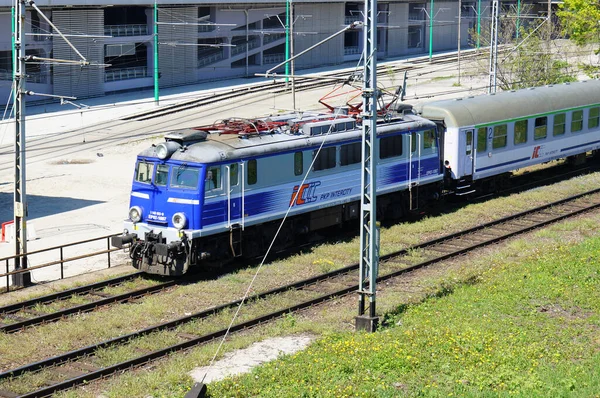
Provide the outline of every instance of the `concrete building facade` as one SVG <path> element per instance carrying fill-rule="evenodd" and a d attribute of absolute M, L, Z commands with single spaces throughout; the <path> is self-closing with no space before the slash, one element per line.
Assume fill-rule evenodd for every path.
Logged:
<path fill-rule="evenodd" d="M 264 72 L 285 60 L 286 37 L 284 26 L 286 19 L 286 2 L 244 2 L 227 0 L 215 3 L 182 0 L 176 4 L 158 0 L 158 56 L 159 86 L 163 88 L 219 79 L 248 76 Z M 35 3 L 52 22 L 93 65 L 88 67 L 70 66 L 40 62 L 27 64 L 27 89 L 40 93 L 88 98 L 126 90 L 151 89 L 154 83 L 154 2 L 134 0 L 100 2 L 92 0 L 41 0 Z M 458 47 L 458 8 L 461 3 L 461 47 L 469 46 L 469 32 L 476 24 L 478 6 L 483 20 L 489 13 L 490 0 L 472 1 L 390 1 L 378 3 L 378 59 L 383 60 L 413 54 L 428 53 L 431 44 L 432 51 L 451 50 Z M 308 1 L 293 1 L 293 50 L 296 54 L 339 31 L 352 22 L 363 19 L 364 2 Z M 361 29 L 347 31 L 297 59 L 295 63 L 296 70 L 360 60 L 363 44 L 363 33 Z M 26 53 L 44 58 L 77 60 L 78 56 L 72 49 L 33 8 L 28 7 L 26 22 Z M 11 0 L 0 0 L 0 101 L 8 102 L 12 83 Z M 430 18 L 433 14 L 433 35 L 430 40 Z M 34 96 L 27 101 L 35 101 L 43 98 Z"/>

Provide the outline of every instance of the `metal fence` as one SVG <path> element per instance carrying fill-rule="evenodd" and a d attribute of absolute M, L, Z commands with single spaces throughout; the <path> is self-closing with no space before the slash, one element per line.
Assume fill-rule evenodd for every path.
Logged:
<path fill-rule="evenodd" d="M 107 255 L 107 268 L 111 268 L 111 253 L 122 249 L 111 248 L 110 238 L 114 236 L 121 235 L 117 233 L 67 244 L 29 252 L 25 254 L 9 256 L 9 257 L 0 258 L 0 263 L 5 262 L 5 273 L 0 274 L 0 278 L 4 277 L 6 280 L 6 292 L 10 291 L 10 276 L 52 266 L 60 266 L 60 279 L 64 279 L 64 267 L 65 263 L 83 259 L 100 255 Z M 25 256 L 29 259 L 32 255 L 53 252 L 59 256 L 57 260 L 52 261 L 30 266 L 26 269 L 22 270 L 10 270 L 10 264 L 15 262 L 15 258 L 21 258 Z M 69 257 L 65 257 L 64 249 L 93 242 L 99 242 L 106 239 L 106 250 L 97 250 L 86 254 Z"/>

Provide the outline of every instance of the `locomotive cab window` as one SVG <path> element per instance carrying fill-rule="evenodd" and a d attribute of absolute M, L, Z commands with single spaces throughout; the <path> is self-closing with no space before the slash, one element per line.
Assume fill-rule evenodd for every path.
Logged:
<path fill-rule="evenodd" d="M 218 166 L 215 166 L 207 168 L 204 185 L 205 185 L 205 191 L 211 191 L 209 190 L 219 189 L 221 186 L 221 168 Z"/>
<path fill-rule="evenodd" d="M 563 135 L 565 133 L 566 129 L 565 124 L 566 126 L 566 114 L 562 113 L 563 114 L 558 114 L 554 115 L 553 134 L 555 136 Z"/>
<path fill-rule="evenodd" d="M 151 183 L 154 169 L 154 164 L 143 160 L 137 163 L 135 173 L 135 181 L 142 183 L 149 184 Z"/>
<path fill-rule="evenodd" d="M 547 135 L 547 117 L 540 117 L 535 119 L 534 140 L 536 140 L 545 139 Z"/>
<path fill-rule="evenodd" d="M 340 146 L 340 165 L 343 166 L 359 163 L 361 162 L 361 143 L 351 143 L 353 144 L 348 144 Z"/>
<path fill-rule="evenodd" d="M 419 138 L 418 134 L 416 132 L 412 132 L 410 138 L 411 136 L 411 152 L 416 152 L 417 148 L 417 142 Z"/>
<path fill-rule="evenodd" d="M 504 125 L 500 125 L 494 126 L 493 131 L 492 148 L 495 149 L 503 148 L 507 146 L 507 126 L 505 123 Z"/>
<path fill-rule="evenodd" d="M 600 110 L 600 108 L 596 107 L 597 108 L 590 108 L 589 110 L 588 125 L 588 129 L 590 129 L 595 128 L 599 126 Z"/>
<path fill-rule="evenodd" d="M 313 170 L 316 171 L 330 169 L 336 167 L 336 147 L 329 147 L 327 148 L 323 148 L 319 151 L 317 150 L 313 151 L 313 158 L 317 157 L 313 165 Z"/>
<path fill-rule="evenodd" d="M 479 127 L 477 131 L 477 153 L 486 152 L 487 150 L 487 128 L 485 127 Z"/>
<path fill-rule="evenodd" d="M 155 185 L 160 186 L 166 186 L 168 181 L 169 166 L 162 164 L 157 166 L 155 178 Z"/>
<path fill-rule="evenodd" d="M 393 157 L 401 156 L 403 152 L 402 143 L 403 135 L 393 135 L 395 136 L 385 137 L 381 138 L 379 142 L 379 155 L 380 159 L 385 159 Z"/>
<path fill-rule="evenodd" d="M 578 132 L 582 131 L 583 127 L 583 113 L 582 109 L 577 111 L 573 111 L 572 114 L 571 128 L 571 132 Z"/>
<path fill-rule="evenodd" d="M 436 149 L 437 145 L 436 138 L 435 130 L 434 129 L 430 129 L 423 132 L 423 148 L 426 149 Z"/>
<path fill-rule="evenodd" d="M 199 169 L 182 164 L 183 165 L 176 166 L 171 174 L 170 186 L 173 187 L 187 189 L 193 189 L 197 188 L 199 179 Z"/>
<path fill-rule="evenodd" d="M 528 120 L 521 120 L 514 123 L 514 145 L 517 145 L 522 144 L 527 142 L 528 122 Z"/>

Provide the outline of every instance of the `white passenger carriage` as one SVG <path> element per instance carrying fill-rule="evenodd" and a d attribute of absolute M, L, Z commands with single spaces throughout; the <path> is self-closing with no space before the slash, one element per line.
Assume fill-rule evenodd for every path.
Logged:
<path fill-rule="evenodd" d="M 586 152 L 597 151 L 600 146 L 600 80 L 588 81 L 533 88 L 466 98 L 433 102 L 422 106 L 419 113 L 438 124 L 443 147 L 442 158 L 449 167 L 451 176 L 450 184 L 458 195 L 470 193 L 479 188 L 493 189 L 500 179 L 517 169 L 565 157 L 577 163 L 585 159 Z"/>

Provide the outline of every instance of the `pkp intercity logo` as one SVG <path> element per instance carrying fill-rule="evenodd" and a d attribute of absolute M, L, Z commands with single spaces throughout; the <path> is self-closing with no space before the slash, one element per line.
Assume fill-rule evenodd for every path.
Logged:
<path fill-rule="evenodd" d="M 294 186 L 289 205 L 290 207 L 296 205 L 302 205 L 306 203 L 311 203 L 316 201 L 317 197 L 315 193 L 316 188 L 322 184 L 319 180 L 315 182 L 307 183 L 300 185 Z"/>

